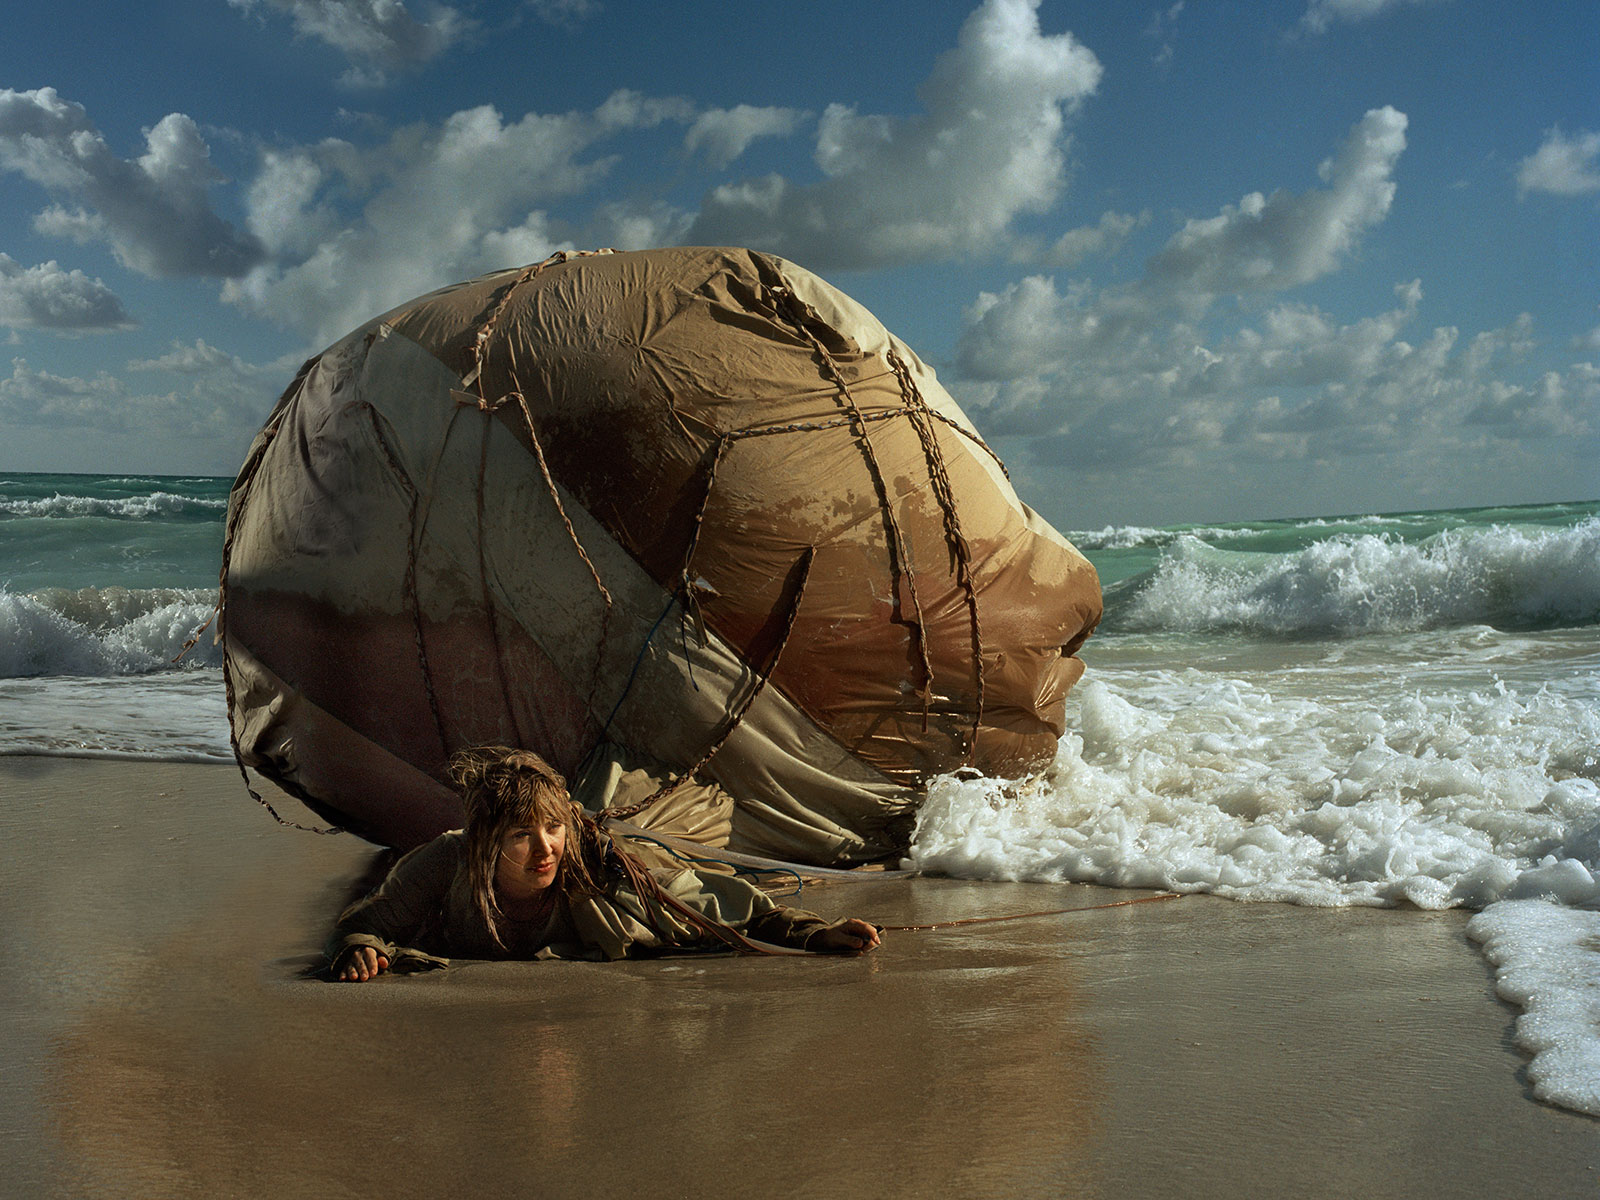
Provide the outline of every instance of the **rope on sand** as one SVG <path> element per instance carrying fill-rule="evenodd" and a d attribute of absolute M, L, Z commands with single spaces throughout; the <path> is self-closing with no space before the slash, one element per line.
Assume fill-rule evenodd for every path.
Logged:
<path fill-rule="evenodd" d="M 1072 913 L 1102 910 L 1150 902 L 1177 899 L 1181 897 L 1181 893 L 1168 892 L 1102 904 L 987 917 L 971 918 L 920 925 L 880 925 L 881 930 L 899 932 L 928 931 L 968 925 L 991 923 Z"/>
<path fill-rule="evenodd" d="M 796 864 L 728 850 L 718 850 L 714 856 L 706 853 L 707 847 L 681 838 L 643 829 L 625 820 L 611 817 L 603 810 L 594 816 L 605 827 L 626 837 L 655 843 L 683 861 L 719 862 L 735 868 L 736 872 L 792 874 L 798 879 L 808 876 L 839 880 L 872 881 L 892 879 L 902 880 L 920 874 L 911 870 L 891 869 L 863 871 Z M 876 925 L 881 932 L 916 932 L 1102 910 L 1181 898 L 1181 893 L 1163 892 L 1145 896 L 1094 905 L 1042 910 L 1020 913 L 961 919 L 916 925 Z"/>

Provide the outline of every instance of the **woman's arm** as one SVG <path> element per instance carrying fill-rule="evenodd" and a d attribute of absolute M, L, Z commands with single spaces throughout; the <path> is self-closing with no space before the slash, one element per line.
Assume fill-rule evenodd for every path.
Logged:
<path fill-rule="evenodd" d="M 692 871 L 673 873 L 670 879 L 656 876 L 676 898 L 708 917 L 739 930 L 749 938 L 775 945 L 821 953 L 852 954 L 870 951 L 880 944 L 879 929 L 864 920 L 851 918 L 830 922 L 811 912 L 782 906 L 743 879 L 716 873 Z"/>
<path fill-rule="evenodd" d="M 326 948 L 334 979 L 344 982 L 366 982 L 387 970 L 398 949 L 414 944 L 423 927 L 439 913 L 455 876 L 459 858 L 458 835 L 446 834 L 404 856 L 375 891 L 351 906 L 339 917 Z"/>
<path fill-rule="evenodd" d="M 771 911 L 757 916 L 742 931 L 755 940 L 819 953 L 857 954 L 876 949 L 881 941 L 879 928 L 866 921 L 856 918 L 847 918 L 830 923 L 816 915 L 805 911 L 774 905 Z"/>

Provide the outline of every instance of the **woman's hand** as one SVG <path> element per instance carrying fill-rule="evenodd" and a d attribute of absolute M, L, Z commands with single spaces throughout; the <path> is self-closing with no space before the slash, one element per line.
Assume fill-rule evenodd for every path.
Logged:
<path fill-rule="evenodd" d="M 375 978 L 387 969 L 390 963 L 386 957 L 370 946 L 355 946 L 342 952 L 331 968 L 335 981 L 345 982 L 355 981 L 362 982 Z"/>
<path fill-rule="evenodd" d="M 852 918 L 838 923 L 814 934 L 807 944 L 807 949 L 815 952 L 843 954 L 863 954 L 880 946 L 879 932 L 875 926 L 863 920 Z"/>

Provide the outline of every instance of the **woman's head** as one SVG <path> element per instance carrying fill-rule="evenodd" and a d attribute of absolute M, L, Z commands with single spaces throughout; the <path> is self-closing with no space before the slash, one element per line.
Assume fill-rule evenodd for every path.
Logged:
<path fill-rule="evenodd" d="M 567 889 L 574 883 L 588 885 L 588 874 L 582 863 L 578 828 L 582 819 L 560 774 L 534 752 L 497 745 L 460 751 L 450 761 L 451 776 L 462 790 L 472 898 L 492 930 L 500 910 L 495 887 L 497 872 L 505 872 L 505 883 L 517 888 L 539 889 L 553 885 Z M 554 871 L 544 869 L 552 857 L 556 860 Z"/>

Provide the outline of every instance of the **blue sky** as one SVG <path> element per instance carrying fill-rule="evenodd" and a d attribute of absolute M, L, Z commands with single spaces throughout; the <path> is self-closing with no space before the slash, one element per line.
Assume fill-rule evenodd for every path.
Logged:
<path fill-rule="evenodd" d="M 1480 0 L 1316 0 L 1148 5 L 1029 0 L 662 4 L 612 1 L 188 0 L 143 6 L 68 1 L 12 12 L 0 70 L 0 469 L 229 474 L 299 361 L 373 314 L 431 288 L 569 248 L 729 242 L 784 253 L 858 297 L 929 362 L 1010 465 L 1023 496 L 1065 529 L 1595 498 L 1600 480 L 1600 4 Z"/>

